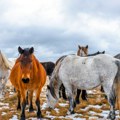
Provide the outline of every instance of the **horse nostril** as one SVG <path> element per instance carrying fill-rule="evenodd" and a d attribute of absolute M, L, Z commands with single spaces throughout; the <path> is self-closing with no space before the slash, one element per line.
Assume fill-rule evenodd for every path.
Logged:
<path fill-rule="evenodd" d="M 29 82 L 29 78 L 26 78 L 26 81 Z"/>
<path fill-rule="evenodd" d="M 28 83 L 29 82 L 29 78 L 22 78 L 22 80 L 24 83 Z"/>

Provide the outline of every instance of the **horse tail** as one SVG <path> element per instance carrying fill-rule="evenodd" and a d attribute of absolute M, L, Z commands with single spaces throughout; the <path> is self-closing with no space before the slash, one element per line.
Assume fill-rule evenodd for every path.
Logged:
<path fill-rule="evenodd" d="M 59 89 L 59 88 L 62 83 L 59 79 L 58 76 L 59 69 L 61 65 L 61 63 L 63 59 L 59 60 L 59 61 L 55 67 L 55 68 L 53 72 L 51 77 L 50 78 L 50 90 L 53 96 L 53 97 L 57 99 L 57 96 L 55 92 L 55 89 Z"/>
<path fill-rule="evenodd" d="M 114 83 L 115 86 L 114 86 L 116 98 L 116 107 L 119 111 L 120 109 L 120 61 L 118 59 L 116 62 L 117 67 L 118 65 L 118 70 L 114 81 L 115 85 Z M 120 115 L 120 112 L 119 113 Z"/>

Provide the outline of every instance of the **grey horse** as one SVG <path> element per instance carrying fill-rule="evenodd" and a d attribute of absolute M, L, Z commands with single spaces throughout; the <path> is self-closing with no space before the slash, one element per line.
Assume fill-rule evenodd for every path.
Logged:
<path fill-rule="evenodd" d="M 108 117 L 109 119 L 114 120 L 115 118 L 115 104 L 117 100 L 118 108 L 120 105 L 120 93 L 119 95 L 120 89 L 120 60 L 117 59 L 109 55 L 105 54 L 99 54 L 99 55 L 87 57 L 81 57 L 74 55 L 69 55 L 66 57 L 65 57 L 63 61 L 59 62 L 57 66 L 55 68 L 51 77 L 51 79 L 49 84 L 47 87 L 47 92 L 46 97 L 47 95 L 47 100 L 49 107 L 54 108 L 59 98 L 59 88 L 62 83 L 63 83 L 65 87 L 68 94 L 69 102 L 70 106 L 69 109 L 68 114 L 70 114 L 74 113 L 74 102 L 73 93 L 74 89 L 78 89 L 87 90 L 92 89 L 100 85 L 102 85 L 107 96 L 108 101 L 110 105 L 110 111 Z"/>

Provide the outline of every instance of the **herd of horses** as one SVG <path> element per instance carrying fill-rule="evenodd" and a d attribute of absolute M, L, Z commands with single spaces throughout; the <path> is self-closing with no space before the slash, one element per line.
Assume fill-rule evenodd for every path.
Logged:
<path fill-rule="evenodd" d="M 64 55 L 57 60 L 56 63 L 50 62 L 39 62 L 39 60 L 35 57 L 34 53 L 34 49 L 33 47 L 29 48 L 24 48 L 18 47 L 19 56 L 16 60 L 14 64 L 14 66 L 1 52 L 0 61 L 0 89 L 4 94 L 5 85 L 7 81 L 8 77 L 9 78 L 17 93 L 18 102 L 17 109 L 21 109 L 21 111 L 20 120 L 25 120 L 25 110 L 28 99 L 29 97 L 29 110 L 30 112 L 34 110 L 33 107 L 32 103 L 33 95 L 34 91 L 36 93 L 36 97 L 35 101 L 37 108 L 37 117 L 38 119 L 42 118 L 42 116 L 40 106 L 40 95 L 42 88 L 45 84 L 47 74 L 49 77 L 49 85 L 47 85 L 47 91 L 46 96 L 49 107 L 54 108 L 60 97 L 62 97 L 65 99 L 69 100 L 69 104 L 70 104 L 67 114 L 73 114 L 75 106 L 80 103 L 79 99 L 81 93 L 82 94 L 81 96 L 83 100 L 87 100 L 87 94 L 86 90 L 92 89 L 97 87 L 97 86 L 101 85 L 107 97 L 107 99 L 110 105 L 110 111 L 108 117 L 109 119 L 114 120 L 116 116 L 115 115 L 115 105 L 116 103 L 119 110 L 120 108 L 120 59 L 120 54 L 113 56 L 115 57 L 105 54 L 105 51 L 101 52 L 97 52 L 93 54 L 88 54 L 88 45 L 84 47 L 82 46 L 78 46 L 78 49 L 77 54 Z M 76 95 L 76 97 L 75 98 L 72 96 Z"/>

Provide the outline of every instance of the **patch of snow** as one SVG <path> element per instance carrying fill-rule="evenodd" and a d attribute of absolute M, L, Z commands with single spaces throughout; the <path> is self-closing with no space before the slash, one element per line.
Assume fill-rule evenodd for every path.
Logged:
<path fill-rule="evenodd" d="M 2 112 L 1 116 L 2 114 L 2 116 L 8 114 L 6 112 Z"/>
<path fill-rule="evenodd" d="M 89 112 L 91 115 L 95 115 L 97 113 L 93 111 L 89 111 Z"/>
<path fill-rule="evenodd" d="M 44 109 L 49 107 L 47 103 L 43 103 L 42 107 L 41 105 L 41 110 L 46 110 Z"/>
<path fill-rule="evenodd" d="M 4 94 L 3 96 L 1 92 L 0 95 L 0 99 L 3 99 L 4 98 Z"/>
<path fill-rule="evenodd" d="M 58 113 L 59 113 L 59 109 L 57 108 L 53 109 Z"/>
<path fill-rule="evenodd" d="M 76 114 L 71 114 L 66 116 L 65 118 L 70 118 L 74 120 L 76 120 L 79 118 L 75 118 L 75 116 L 79 117 L 77 116 L 82 116 L 82 114 L 80 114 L 74 113 Z M 87 120 L 82 118 L 81 118 L 78 119 L 80 120 Z"/>
<path fill-rule="evenodd" d="M 0 107 L 0 110 L 5 109 L 9 109 L 9 107 L 7 106 L 2 106 L 4 107 Z"/>
<path fill-rule="evenodd" d="M 101 111 L 103 112 L 99 114 L 100 116 L 108 118 L 107 117 L 109 113 L 109 110 L 103 110 L 105 111 Z"/>
<path fill-rule="evenodd" d="M 88 107 L 97 108 L 99 109 L 103 106 L 97 105 L 88 105 Z"/>
<path fill-rule="evenodd" d="M 3 106 L 9 106 L 9 103 L 4 103 L 0 102 L 0 105 Z"/>
<path fill-rule="evenodd" d="M 59 103 L 59 106 L 64 107 L 69 104 L 63 103 Z"/>
<path fill-rule="evenodd" d="M 16 92 L 9 92 L 9 95 L 12 95 Z"/>
<path fill-rule="evenodd" d="M 26 120 L 49 120 L 44 118 L 39 119 L 35 118 L 30 118 Z"/>
<path fill-rule="evenodd" d="M 89 117 L 89 120 L 104 120 L 97 117 Z"/>
<path fill-rule="evenodd" d="M 17 115 L 12 115 L 14 116 L 10 119 L 8 120 L 18 120 Z"/>

